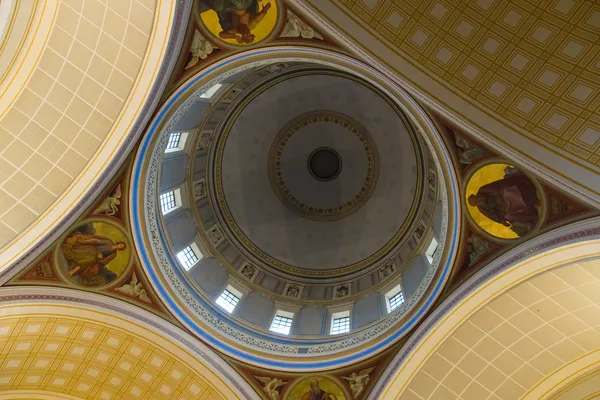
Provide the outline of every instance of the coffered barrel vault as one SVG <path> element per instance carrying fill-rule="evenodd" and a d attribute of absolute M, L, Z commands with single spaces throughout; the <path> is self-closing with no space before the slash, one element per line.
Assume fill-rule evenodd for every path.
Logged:
<path fill-rule="evenodd" d="M 398 354 L 372 395 L 376 398 L 419 399 L 475 398 L 528 399 L 556 398 L 591 374 L 599 362 L 600 336 L 597 329 L 600 309 L 597 295 L 600 273 L 598 262 L 598 218 L 574 224 L 533 240 L 525 246 L 500 258 L 486 267 L 454 292 L 427 320 Z"/>
<path fill-rule="evenodd" d="M 185 4 L 160 0 L 123 0 L 103 2 L 96 0 L 64 1 L 9 1 L 6 6 L 15 5 L 9 12 L 8 23 L 12 28 L 1 38 L 0 61 L 2 76 L 0 83 L 0 138 L 3 150 L 0 154 L 0 195 L 2 205 L 0 211 L 0 268 L 6 268 L 43 237 L 72 210 L 71 217 L 77 213 L 77 205 L 93 187 L 112 161 L 122 161 L 124 154 L 118 150 L 133 143 L 125 141 L 129 134 L 135 135 L 140 123 L 156 99 L 160 68 L 164 65 L 162 75 L 169 69 L 168 48 L 171 30 L 176 18 L 181 22 Z"/>
<path fill-rule="evenodd" d="M 170 398 L 175 396 L 182 399 L 248 399 L 254 397 L 253 392 L 241 378 L 211 350 L 185 333 L 151 314 L 126 304 L 96 295 L 79 296 L 71 291 L 56 289 L 28 289 L 4 289 L 1 296 L 0 338 L 2 373 L 0 380 L 0 398 L 55 398 L 60 397 L 82 399 L 123 399 Z M 28 393 L 31 397 L 18 397 Z"/>
<path fill-rule="evenodd" d="M 600 121 L 597 114 L 600 101 L 600 52 L 597 44 L 600 37 L 600 9 L 595 1 L 560 0 L 537 3 L 493 0 L 476 0 L 464 2 L 390 0 L 291 0 L 292 4 L 307 15 L 316 25 L 329 30 L 336 39 L 395 78 L 414 94 L 446 118 L 480 138 L 493 148 L 538 171 L 555 184 L 576 190 L 591 204 L 600 204 Z"/>

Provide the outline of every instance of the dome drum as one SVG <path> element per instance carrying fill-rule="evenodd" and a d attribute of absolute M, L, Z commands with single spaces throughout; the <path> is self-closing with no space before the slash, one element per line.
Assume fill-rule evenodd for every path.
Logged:
<path fill-rule="evenodd" d="M 158 182 L 156 190 L 147 185 L 144 223 L 150 228 L 151 247 L 161 269 L 151 274 L 167 284 L 163 296 L 175 296 L 170 304 L 185 313 L 186 324 L 207 340 L 214 334 L 231 356 L 248 358 L 235 350 L 240 345 L 246 354 L 262 354 L 251 363 L 283 366 L 284 354 L 329 364 L 327 354 L 366 354 L 374 350 L 372 339 L 377 336 L 381 346 L 402 335 L 408 317 L 420 311 L 423 297 L 439 291 L 439 283 L 445 279 L 454 245 L 447 249 L 449 220 L 454 220 L 457 211 L 448 208 L 456 199 L 445 179 L 453 179 L 453 171 L 442 169 L 439 158 L 445 150 L 431 142 L 441 140 L 432 135 L 433 125 L 424 124 L 392 89 L 343 58 L 325 62 L 307 55 L 284 62 L 240 65 L 209 86 L 177 93 L 188 96 L 168 118 L 152 141 L 147 182 Z M 150 210 L 156 199 L 172 192 L 182 198 L 172 211 Z M 186 147 L 177 154 L 164 153 L 170 134 L 187 132 Z M 220 316 L 215 326 L 210 315 Z"/>

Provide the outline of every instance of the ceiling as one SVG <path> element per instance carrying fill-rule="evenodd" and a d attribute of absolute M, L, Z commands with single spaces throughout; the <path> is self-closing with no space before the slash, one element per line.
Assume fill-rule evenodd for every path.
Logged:
<path fill-rule="evenodd" d="M 383 398 L 419 399 L 542 399 L 565 387 L 597 367 L 600 359 L 600 263 L 596 258 L 599 252 L 597 230 L 585 230 L 589 223 L 557 231 L 493 262 L 455 291 L 413 337 L 408 352 L 400 352 L 394 365 L 399 367 L 383 392 Z M 573 262 L 584 254 L 588 255 L 585 260 Z M 553 246 L 556 242 L 565 244 L 557 247 Z"/>
<path fill-rule="evenodd" d="M 411 223 L 415 200 L 421 190 L 423 177 L 421 154 L 416 152 L 414 136 L 396 110 L 378 93 L 350 77 L 312 72 L 284 80 L 261 92 L 244 106 L 228 133 L 221 158 L 217 160 L 216 169 L 222 163 L 222 188 L 226 204 L 233 218 L 245 236 L 269 257 L 298 268 L 321 270 L 333 270 L 358 263 L 381 251 L 399 232 L 408 230 L 404 223 Z M 324 183 L 312 176 L 307 165 L 310 153 L 320 148 L 333 148 L 341 158 L 340 174 L 334 179 Z M 326 212 L 343 206 L 343 212 Z M 324 209 L 323 214 L 311 209 Z"/>
<path fill-rule="evenodd" d="M 600 88 L 597 83 L 600 72 L 600 53 L 597 44 L 600 39 L 600 6 L 594 2 L 559 0 L 543 2 L 510 2 L 495 0 L 472 0 L 460 2 L 400 0 L 396 1 L 374 0 L 291 0 L 292 4 L 307 13 L 316 25 L 331 32 L 335 38 L 394 77 L 415 95 L 457 124 L 484 140 L 492 147 L 528 166 L 539 168 L 548 178 L 561 179 L 563 187 L 573 187 L 585 194 L 588 200 L 597 204 L 600 199 L 600 124 L 597 111 L 600 100 Z"/>
<path fill-rule="evenodd" d="M 553 400 L 588 400 L 597 399 L 600 395 L 600 389 L 598 385 L 600 381 L 600 369 L 595 369 L 588 373 L 587 373 L 571 382 L 567 386 L 556 391 L 550 398 Z"/>
<path fill-rule="evenodd" d="M 412 378 L 403 399 L 437 399 L 460 398 L 467 400 L 489 398 L 512 399 L 524 397 L 546 377 L 584 355 L 600 348 L 600 264 L 597 260 L 558 268 L 538 275 L 518 285 L 499 296 L 479 310 L 457 329 L 428 359 L 421 370 Z"/>
<path fill-rule="evenodd" d="M 65 0 L 53 2 L 42 1 L 21 2 L 11 17 L 13 25 L 0 50 L 0 63 L 4 72 L 0 86 L 2 93 L 0 104 L 0 205 L 0 265 L 7 266 L 48 232 L 50 228 L 64 217 L 90 188 L 112 159 L 119 158 L 117 153 L 140 114 L 163 60 L 165 47 L 171 27 L 175 2 L 159 0 L 114 0 L 103 2 L 96 0 Z"/>
<path fill-rule="evenodd" d="M 22 296 L 14 290 L 11 300 L 4 298 L 0 313 L 0 364 L 2 368 L 0 379 L 0 398 L 17 398 L 18 394 L 31 393 L 36 398 L 52 398 L 101 399 L 105 400 L 120 399 L 176 398 L 193 400 L 200 399 L 242 399 L 222 374 L 228 368 L 215 364 L 216 356 L 201 344 L 195 342 L 196 350 L 183 342 L 168 337 L 165 331 L 147 315 L 139 320 L 135 313 L 127 315 L 117 312 L 125 303 L 112 303 L 112 313 L 102 309 L 109 305 L 97 297 L 94 310 L 81 299 L 73 302 L 63 301 L 70 296 L 61 296 L 61 302 L 29 300 L 14 301 Z M 58 291 L 45 291 L 27 289 L 30 295 L 33 291 L 40 299 L 45 297 L 42 293 L 57 295 Z"/>

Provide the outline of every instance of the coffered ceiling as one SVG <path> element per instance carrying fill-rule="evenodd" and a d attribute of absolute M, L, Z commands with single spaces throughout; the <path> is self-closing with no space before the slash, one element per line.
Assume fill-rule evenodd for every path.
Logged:
<path fill-rule="evenodd" d="M 579 358 L 600 348 L 600 297 L 600 263 L 593 261 L 558 268 L 535 276 L 504 293 L 479 310 L 457 329 L 428 359 L 421 369 L 412 379 L 402 399 L 446 399 L 451 398 L 474 399 L 514 399 L 526 396 L 548 376 L 558 372 Z"/>
<path fill-rule="evenodd" d="M 235 399 L 242 398 L 222 374 L 227 368 L 214 361 L 217 357 L 201 344 L 195 344 L 191 349 L 182 341 L 176 341 L 165 336 L 165 330 L 156 328 L 162 323 L 151 322 L 146 315 L 141 321 L 133 313 L 126 318 L 122 315 L 115 314 L 115 303 L 111 313 L 99 310 L 107 306 L 101 301 L 94 301 L 96 309 L 81 304 L 86 302 L 80 299 L 72 303 L 45 301 L 41 304 L 35 300 L 19 301 L 18 291 L 13 291 L 15 296 L 9 299 L 2 297 L 3 305 L 0 311 L 0 363 L 2 371 L 0 378 L 0 399 L 14 398 L 115 399 L 130 399 L 173 398 L 194 400 L 201 399 Z M 42 291 L 35 291 L 43 298 Z"/>
<path fill-rule="evenodd" d="M 485 0 L 448 1 L 438 0 L 417 1 L 407 0 L 292 0 L 293 4 L 306 13 L 316 24 L 329 29 L 335 38 L 395 77 L 418 97 L 434 107 L 439 112 L 512 157 L 540 169 L 550 179 L 566 179 L 565 185 L 577 188 L 597 203 L 600 198 L 600 123 L 598 111 L 599 103 L 600 49 L 597 44 L 600 37 L 600 5 L 591 1 L 556 0 L 544 2 Z"/>
<path fill-rule="evenodd" d="M 175 2 L 159 0 L 63 0 L 17 2 L 9 17 L 9 29 L 0 49 L 0 64 L 3 72 L 0 84 L 0 205 L 0 266 L 7 266 L 47 232 L 51 226 L 62 219 L 91 187 L 112 159 L 119 158 L 117 152 L 136 121 L 154 83 L 163 60 L 176 6 Z"/>

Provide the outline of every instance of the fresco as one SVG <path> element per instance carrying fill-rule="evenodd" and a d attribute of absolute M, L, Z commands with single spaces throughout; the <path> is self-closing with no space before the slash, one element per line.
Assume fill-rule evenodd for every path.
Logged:
<path fill-rule="evenodd" d="M 349 400 L 340 384 L 336 383 L 332 378 L 324 376 L 308 376 L 297 381 L 284 395 L 283 400 Z"/>
<path fill-rule="evenodd" d="M 278 7 L 277 0 L 197 0 L 199 4 L 200 18 L 206 29 L 222 42 L 232 45 L 249 45 L 257 43 L 270 36 L 277 26 L 278 14 Z"/>
<path fill-rule="evenodd" d="M 488 233 L 496 237 L 507 239 L 515 239 L 528 233 L 538 226 L 540 221 L 540 212 L 542 204 L 536 186 L 526 174 L 511 165 L 498 163 L 483 166 L 474 173 L 468 182 L 466 190 L 466 199 L 469 212 L 476 224 Z"/>
<path fill-rule="evenodd" d="M 71 230 L 63 240 L 55 253 L 59 272 L 65 280 L 80 286 L 89 287 L 99 287 L 107 285 L 115 281 L 126 272 L 131 262 L 131 244 L 125 233 L 116 225 L 108 221 L 95 220 L 97 221 L 87 221 Z"/>

